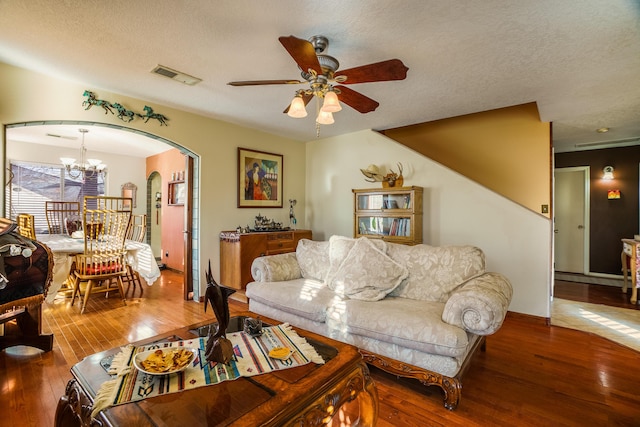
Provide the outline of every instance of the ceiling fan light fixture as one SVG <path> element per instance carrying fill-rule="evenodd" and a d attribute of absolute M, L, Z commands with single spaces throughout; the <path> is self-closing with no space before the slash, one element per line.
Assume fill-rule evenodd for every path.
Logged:
<path fill-rule="evenodd" d="M 303 118 L 307 116 L 307 112 L 305 106 L 304 100 L 300 94 L 296 94 L 291 103 L 288 111 L 287 115 L 293 118 Z"/>
<path fill-rule="evenodd" d="M 334 122 L 333 114 L 330 112 L 326 112 L 321 110 L 318 115 L 316 121 L 317 123 L 325 125 L 333 124 Z"/>
<path fill-rule="evenodd" d="M 339 102 L 338 97 L 334 91 L 330 90 L 325 94 L 323 104 L 320 111 L 331 113 L 341 111 L 342 108 Z"/>

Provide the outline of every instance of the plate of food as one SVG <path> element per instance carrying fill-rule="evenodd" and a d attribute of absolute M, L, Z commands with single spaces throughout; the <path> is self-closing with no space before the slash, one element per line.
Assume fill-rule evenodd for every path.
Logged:
<path fill-rule="evenodd" d="M 139 370 L 150 375 L 166 375 L 182 371 L 186 368 L 198 353 L 199 349 L 183 347 L 171 347 L 167 348 L 146 351 L 136 354 L 133 361 L 134 366 Z"/>

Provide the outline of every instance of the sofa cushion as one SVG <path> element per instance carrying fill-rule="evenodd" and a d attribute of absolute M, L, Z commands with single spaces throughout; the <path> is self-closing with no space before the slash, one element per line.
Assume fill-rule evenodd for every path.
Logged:
<path fill-rule="evenodd" d="M 246 290 L 246 296 L 251 300 L 255 300 L 279 310 L 297 315 L 316 322 L 325 322 L 327 309 L 331 305 L 342 299 L 330 290 L 321 282 L 308 279 L 295 279 L 293 280 L 278 282 L 252 282 L 247 285 Z"/>
<path fill-rule="evenodd" d="M 315 241 L 307 239 L 301 239 L 298 243 L 296 250 L 296 257 L 300 267 L 301 273 L 303 278 L 319 280 L 324 282 L 329 266 L 329 241 Z"/>
<path fill-rule="evenodd" d="M 467 334 L 463 329 L 446 323 L 441 320 L 444 303 L 422 301 L 393 297 L 388 297 L 382 300 L 374 302 L 355 300 L 345 300 L 343 306 L 334 306 L 329 309 L 327 321 L 331 326 L 349 334 L 353 334 L 395 344 L 404 347 L 428 353 L 456 357 L 464 355 L 469 341 Z"/>
<path fill-rule="evenodd" d="M 463 246 L 449 246 L 435 247 L 423 244 L 412 246 L 390 243 L 387 248 L 387 254 L 396 261 L 406 266 L 409 271 L 409 277 L 391 293 L 391 295 L 417 300 L 445 302 L 453 290 L 467 280 L 483 273 L 485 269 L 485 260 L 483 252 L 477 247 L 467 245 Z"/>
<path fill-rule="evenodd" d="M 333 284 L 333 279 L 336 273 L 346 258 L 358 239 L 335 235 L 332 235 L 329 240 L 329 268 L 325 277 L 325 283 L 332 289 L 334 289 Z M 387 244 L 383 240 L 375 239 L 370 240 L 384 253 L 386 253 Z M 366 239 L 364 236 L 359 239 Z"/>
<path fill-rule="evenodd" d="M 408 275 L 407 268 L 393 260 L 378 248 L 374 242 L 365 238 L 359 238 L 355 243 L 333 277 L 332 287 L 337 294 L 365 301 L 377 301 L 383 298 L 400 284 Z"/>

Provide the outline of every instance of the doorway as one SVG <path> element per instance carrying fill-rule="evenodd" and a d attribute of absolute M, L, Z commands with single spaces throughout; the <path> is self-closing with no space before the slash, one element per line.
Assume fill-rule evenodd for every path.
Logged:
<path fill-rule="evenodd" d="M 588 257 L 589 249 L 589 212 L 587 208 L 589 204 L 589 167 L 571 167 L 555 169 L 554 174 L 555 187 L 554 244 L 554 270 L 559 272 L 587 274 L 589 270 L 589 261 Z"/>
<path fill-rule="evenodd" d="M 86 141 L 87 150 L 91 152 L 100 152 L 109 168 L 108 177 L 118 177 L 110 186 L 109 192 L 114 194 L 116 188 L 119 196 L 120 181 L 134 182 L 138 189 L 144 188 L 148 191 L 145 198 L 141 193 L 138 197 L 140 213 L 147 213 L 148 230 L 152 231 L 150 225 L 154 212 L 156 192 L 149 192 L 149 183 L 145 175 L 130 176 L 132 170 L 144 171 L 144 164 L 132 166 L 128 163 L 132 157 L 148 158 L 158 152 L 143 154 L 145 146 L 155 148 L 162 146 L 161 152 L 173 147 L 177 149 L 191 161 L 190 179 L 187 184 L 193 188 L 198 188 L 199 170 L 199 157 L 179 144 L 152 134 L 118 125 L 79 121 L 42 121 L 5 125 L 4 147 L 6 151 L 13 142 L 14 149 L 9 153 L 5 152 L 6 158 L 22 159 L 44 164 L 56 163 L 57 158 L 64 156 L 59 151 L 64 150 L 72 154 L 80 149 L 78 138 L 78 127 L 91 130 Z M 190 246 L 197 249 L 199 235 L 196 214 L 199 204 L 199 193 L 195 191 L 188 191 L 190 199 L 184 203 L 191 208 L 185 211 L 185 227 L 193 227 L 187 234 Z M 190 266 L 189 271 L 185 271 L 185 289 L 193 290 L 193 299 L 199 300 L 199 262 L 197 250 L 184 252 L 184 266 Z M 32 144 L 40 144 L 41 149 L 27 149 Z M 121 157 L 123 153 L 128 153 L 126 157 Z M 156 185 L 160 189 L 161 183 Z"/>

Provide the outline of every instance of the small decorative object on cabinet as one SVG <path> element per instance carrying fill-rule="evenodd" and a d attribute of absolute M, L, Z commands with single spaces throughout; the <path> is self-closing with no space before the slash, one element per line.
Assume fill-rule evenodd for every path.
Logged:
<path fill-rule="evenodd" d="M 184 205 L 186 194 L 186 188 L 184 180 L 178 180 L 174 181 L 170 181 L 168 184 L 168 205 Z"/>
<path fill-rule="evenodd" d="M 398 187 L 378 189 L 356 189 L 352 190 L 354 194 L 354 237 L 378 238 L 397 243 L 412 245 L 422 243 L 423 188 L 415 185 L 410 187 Z"/>
<path fill-rule="evenodd" d="M 220 235 L 220 256 L 221 284 L 238 290 L 238 295 L 234 296 L 241 299 L 247 283 L 253 281 L 251 274 L 251 265 L 254 259 L 261 256 L 295 252 L 300 238 L 312 239 L 312 230 L 285 230 L 283 231 L 272 231 L 240 233 L 236 231 L 223 231 Z"/>

